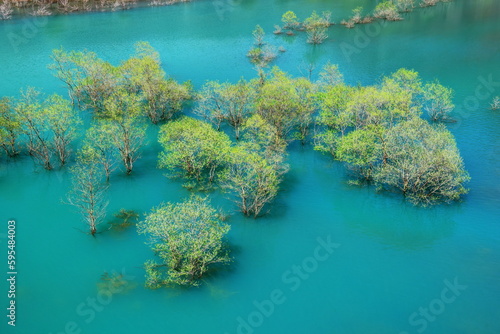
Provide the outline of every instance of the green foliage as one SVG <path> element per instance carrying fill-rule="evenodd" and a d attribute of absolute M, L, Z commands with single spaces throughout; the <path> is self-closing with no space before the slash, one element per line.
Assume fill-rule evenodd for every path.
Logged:
<path fill-rule="evenodd" d="M 436 80 L 435 82 L 426 84 L 423 88 L 423 95 L 424 103 L 423 101 L 424 108 L 427 112 L 433 121 L 445 121 L 450 119 L 449 114 L 455 107 L 452 101 L 453 94 L 453 90 L 449 88 L 443 86 Z"/>
<path fill-rule="evenodd" d="M 340 85 L 344 83 L 343 75 L 339 70 L 338 65 L 328 62 L 323 68 L 321 72 L 319 74 L 319 79 L 317 83 L 321 86 L 325 87 L 329 86 L 333 86 Z"/>
<path fill-rule="evenodd" d="M 352 10 L 352 16 L 350 19 L 351 22 L 355 24 L 361 23 L 362 19 L 362 15 L 363 7 L 359 6 Z"/>
<path fill-rule="evenodd" d="M 114 91 L 120 83 L 119 71 L 112 65 L 98 58 L 96 53 L 85 51 L 81 52 L 77 51 L 66 52 L 63 48 L 54 50 L 51 57 L 54 62 L 48 67 L 54 71 L 54 75 L 66 84 L 73 103 L 77 102 L 81 109 L 89 109 L 95 112 L 99 112 L 103 110 L 103 103 Z"/>
<path fill-rule="evenodd" d="M 336 156 L 338 160 L 345 162 L 361 176 L 367 180 L 371 180 L 373 168 L 383 159 L 384 143 L 380 139 L 386 129 L 380 126 L 366 126 L 368 127 L 357 130 L 351 132 L 346 135 L 339 138 L 338 146 L 336 150 Z"/>
<path fill-rule="evenodd" d="M 80 156 L 77 160 L 76 165 L 71 168 L 72 180 L 72 187 L 68 195 L 68 203 L 76 207 L 80 212 L 85 223 L 89 227 L 89 232 L 93 237 L 97 232 L 97 228 L 104 220 L 108 203 L 105 196 L 108 186 L 103 183 L 104 175 L 102 171 L 94 161 L 86 159 Z"/>
<path fill-rule="evenodd" d="M 70 144 L 75 139 L 77 128 L 81 121 L 76 110 L 71 106 L 70 102 L 55 94 L 52 95 L 42 101 L 40 92 L 33 88 L 29 88 L 21 92 L 21 96 L 17 101 L 14 107 L 14 111 L 16 114 L 16 121 L 20 123 L 23 134 L 27 137 L 27 144 L 29 153 L 37 163 L 41 165 L 46 169 L 52 169 L 54 165 L 53 156 L 55 155 L 60 165 L 64 165 L 69 157 L 70 153 Z"/>
<path fill-rule="evenodd" d="M 56 94 L 55 94 L 48 97 L 44 104 L 43 116 L 46 120 L 48 129 L 52 134 L 52 147 L 61 165 L 66 164 L 71 153 L 70 146 L 71 143 L 76 137 L 77 128 L 82 122 L 76 109 L 74 109 L 69 101 Z"/>
<path fill-rule="evenodd" d="M 468 191 L 462 185 L 469 180 L 452 135 L 443 127 L 434 128 L 425 121 L 419 118 L 421 111 L 421 96 L 424 95 L 424 107 L 429 110 L 429 105 L 438 110 L 442 110 L 451 96 L 450 90 L 434 83 L 423 85 L 416 71 L 401 69 L 393 74 L 383 79 L 381 85 L 355 88 L 342 85 L 329 86 L 318 94 L 321 112 L 317 119 L 318 129 L 315 139 L 315 149 L 330 154 L 335 158 L 346 163 L 351 170 L 360 178 L 373 183 L 382 189 L 400 191 L 412 202 L 425 205 L 445 201 L 456 200 Z"/>
<path fill-rule="evenodd" d="M 286 142 L 280 138 L 276 129 L 265 121 L 258 115 L 254 115 L 247 121 L 243 131 L 242 141 L 231 149 L 227 166 L 221 175 L 221 185 L 223 189 L 233 195 L 238 206 L 244 214 L 255 218 L 261 214 L 262 209 L 276 197 L 282 177 L 288 170 L 288 165 L 284 164 Z"/>
<path fill-rule="evenodd" d="M 281 19 L 284 24 L 284 29 L 296 29 L 300 24 L 296 15 L 293 11 L 287 11 L 282 15 L 282 19 Z"/>
<path fill-rule="evenodd" d="M 221 132 L 216 131 L 207 123 L 188 117 L 184 117 L 176 121 L 163 125 L 160 130 L 159 141 L 164 150 L 159 157 L 159 167 L 168 169 L 171 175 L 185 178 L 196 181 L 198 185 L 209 184 L 213 182 L 219 169 L 223 167 L 227 159 L 231 142 L 228 136 Z"/>
<path fill-rule="evenodd" d="M 397 94 L 399 89 L 410 93 L 411 94 L 410 98 L 417 103 L 417 100 L 422 93 L 423 89 L 421 80 L 417 71 L 402 68 L 397 71 L 389 76 L 384 78 L 382 86 L 383 86 L 384 90 L 393 92 Z"/>
<path fill-rule="evenodd" d="M 224 238 L 230 229 L 230 226 L 220 221 L 218 213 L 210 204 L 207 198 L 192 195 L 189 199 L 177 204 L 167 203 L 155 208 L 138 226 L 139 233 L 148 235 L 153 251 L 158 255 L 160 262 L 149 261 L 145 263 L 146 271 L 146 286 L 153 289 L 171 285 L 198 286 L 202 277 L 216 264 L 228 264 L 231 259 L 224 245 Z"/>
<path fill-rule="evenodd" d="M 280 137 L 286 140 L 290 140 L 295 137 L 296 138 L 304 139 L 311 120 L 312 113 L 315 111 L 314 106 L 315 89 L 314 85 L 305 79 L 293 79 L 288 75 L 277 68 L 273 68 L 269 78 L 263 83 L 258 92 L 256 103 L 256 111 L 266 122 L 275 127 Z"/>
<path fill-rule="evenodd" d="M 95 132 L 98 137 L 107 137 L 106 141 L 100 145 L 107 145 L 108 141 L 114 147 L 124 166 L 126 174 L 130 174 L 133 170 L 134 164 L 139 157 L 139 151 L 144 142 L 146 131 L 146 126 L 141 119 L 141 114 L 140 103 L 137 96 L 122 90 L 118 90 L 104 102 L 104 108 L 99 119 L 96 121 L 96 125 L 99 129 Z"/>
<path fill-rule="evenodd" d="M 467 193 L 467 189 L 462 185 L 471 179 L 465 169 L 454 139 L 450 132 L 442 126 L 433 127 L 420 118 L 415 118 L 399 124 L 388 130 L 384 138 L 387 158 L 386 163 L 380 165 L 375 172 L 374 179 L 376 184 L 384 188 L 397 190 L 401 192 L 414 203 L 426 205 L 433 204 L 443 201 L 447 202 L 459 199 L 460 195 Z"/>
<path fill-rule="evenodd" d="M 122 231 L 128 228 L 128 227 L 136 225 L 139 219 L 139 215 L 136 211 L 132 210 L 126 210 L 122 208 L 118 213 L 114 214 L 115 219 L 109 222 L 110 227 L 115 230 Z"/>
<path fill-rule="evenodd" d="M 178 84 L 174 79 L 166 79 L 166 75 L 161 66 L 159 54 L 147 43 L 143 42 L 139 42 L 136 46 L 136 55 L 123 63 L 121 67 L 122 74 L 126 79 L 127 92 L 132 93 L 138 93 L 141 101 L 141 108 L 154 124 L 171 119 L 174 115 L 182 110 L 183 103 L 191 97 L 189 85 Z"/>
<path fill-rule="evenodd" d="M 19 137 L 22 133 L 22 127 L 20 119 L 18 114 L 14 110 L 14 103 L 10 98 L 4 97 L 0 99 L 0 145 L 9 157 L 14 157 L 20 153 L 19 141 Z"/>
<path fill-rule="evenodd" d="M 108 127 L 104 126 L 102 122 L 96 121 L 86 132 L 83 148 L 80 151 L 81 156 L 84 160 L 91 161 L 101 165 L 105 173 L 107 182 L 109 181 L 110 175 L 115 169 L 116 163 L 119 158 L 118 153 L 115 148 L 113 138 L 107 132 Z"/>
<path fill-rule="evenodd" d="M 271 45 L 265 45 L 262 47 L 254 47 L 248 51 L 247 56 L 253 64 L 260 68 L 264 68 L 268 66 L 271 62 L 277 58 L 278 54 L 275 46 Z"/>
<path fill-rule="evenodd" d="M 214 81 L 207 82 L 202 88 L 198 95 L 198 103 L 194 111 L 197 114 L 201 116 L 207 121 L 211 123 L 219 130 L 223 122 L 231 126 L 234 130 L 236 139 L 239 139 L 240 130 L 246 120 L 254 112 L 254 104 L 256 93 L 255 88 L 252 84 L 242 79 L 237 84 L 221 83 Z"/>
<path fill-rule="evenodd" d="M 321 16 L 316 13 L 316 11 L 313 11 L 312 15 L 304 21 L 303 25 L 306 29 L 308 37 L 307 42 L 313 44 L 321 44 L 324 40 L 328 38 L 327 29 L 330 24 L 328 20 Z"/>
<path fill-rule="evenodd" d="M 229 164 L 227 168 L 221 176 L 221 183 L 224 190 L 235 194 L 237 203 L 241 211 L 246 215 L 256 217 L 261 213 L 262 208 L 276 197 L 280 180 L 280 175 L 271 163 L 257 153 L 245 147 L 245 145 L 239 145 L 231 150 Z"/>
<path fill-rule="evenodd" d="M 374 17 L 383 19 L 391 21 L 401 20 L 402 19 L 394 2 L 393 2 L 389 0 L 381 2 L 375 7 L 374 12 Z"/>
<path fill-rule="evenodd" d="M 154 124 L 171 119 L 174 115 L 182 110 L 183 103 L 190 98 L 191 93 L 189 84 L 180 85 L 175 80 L 166 78 L 166 74 L 161 67 L 159 54 L 146 42 L 140 42 L 136 44 L 135 55 L 118 66 L 114 66 L 98 58 L 95 53 L 86 51 L 80 52 L 73 51 L 67 52 L 62 49 L 54 50 L 52 55 L 53 63 L 48 67 L 54 71 L 54 75 L 66 84 L 73 102 L 77 102 L 82 109 L 89 109 L 98 114 L 106 110 L 105 102 L 116 96 L 118 91 L 125 91 L 129 95 L 135 96 L 140 103 L 140 109 Z"/>
<path fill-rule="evenodd" d="M 255 29 L 252 33 L 252 34 L 254 38 L 254 44 L 258 46 L 262 46 L 264 43 L 265 32 L 261 26 L 260 25 L 256 25 Z"/>

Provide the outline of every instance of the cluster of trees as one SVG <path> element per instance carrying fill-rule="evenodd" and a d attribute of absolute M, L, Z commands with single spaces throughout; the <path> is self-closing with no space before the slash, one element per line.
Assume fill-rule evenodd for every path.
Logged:
<path fill-rule="evenodd" d="M 133 8 L 137 4 L 138 0 L 59 0 L 55 1 L 49 0 L 29 0 L 25 1 L 13 0 L 2 0 L 0 3 L 0 20 L 4 20 L 11 19 L 14 14 L 22 15 L 27 14 L 33 16 L 46 16 L 56 14 L 65 14 L 74 12 L 91 11 L 125 10 Z M 149 4 L 152 6 L 169 5 L 181 2 L 187 2 L 191 0 L 150 0 Z"/>
<path fill-rule="evenodd" d="M 129 59 L 118 66 L 113 65 L 97 57 L 95 53 L 87 51 L 73 51 L 67 52 L 62 49 L 54 50 L 52 57 L 53 63 L 48 67 L 54 71 L 55 76 L 65 83 L 73 103 L 77 104 L 82 110 L 87 109 L 92 111 L 96 114 L 105 114 L 110 100 L 133 99 L 137 101 L 137 106 L 143 114 L 147 116 L 154 124 L 171 119 L 174 115 L 182 110 L 183 102 L 190 99 L 191 89 L 191 83 L 178 84 L 175 80 L 167 77 L 161 66 L 159 54 L 147 42 L 138 42 L 135 47 L 135 54 Z"/>
<path fill-rule="evenodd" d="M 259 217 L 277 196 L 282 181 L 289 168 L 286 162 L 286 148 L 291 141 L 313 142 L 316 150 L 327 153 L 348 166 L 357 183 L 366 182 L 384 190 L 399 192 L 414 203 L 426 205 L 456 200 L 468 190 L 463 186 L 469 179 L 453 137 L 441 121 L 450 121 L 453 91 L 436 81 L 423 83 L 416 71 L 401 69 L 372 86 L 348 86 L 336 65 L 327 64 L 314 82 L 309 78 L 295 78 L 275 67 L 249 81 L 242 79 L 236 83 L 207 82 L 196 95 L 197 102 L 193 110 L 198 117 L 174 117 L 181 113 L 183 104 L 192 94 L 189 84 L 181 85 L 167 78 L 161 67 L 158 53 L 145 43 L 138 43 L 135 55 L 118 66 L 114 66 L 98 58 L 94 53 L 54 51 L 52 69 L 68 88 L 72 102 L 57 95 L 44 97 L 33 88 L 22 91 L 19 98 L 0 99 L 0 146 L 7 155 L 16 156 L 24 151 L 47 170 L 70 160 L 71 146 L 81 122 L 76 106 L 91 111 L 90 125 L 85 132 L 75 163 L 71 168 L 73 185 L 68 195 L 68 202 L 79 209 L 92 236 L 106 217 L 107 202 L 106 197 L 110 176 L 120 163 L 127 174 L 132 172 L 144 141 L 147 123 L 160 124 L 159 141 L 163 149 L 159 156 L 159 167 L 167 169 L 169 176 L 185 179 L 188 188 L 210 190 L 218 188 L 229 195 L 246 216 Z M 152 247 L 162 262 L 147 261 L 147 286 L 154 288 L 169 284 L 196 285 L 212 266 L 230 261 L 223 239 L 229 228 L 205 198 L 193 195 L 189 200 L 176 204 L 164 204 L 154 210 L 139 226 L 139 232 L 150 235 Z M 429 122 L 421 117 L 425 110 Z"/>
<path fill-rule="evenodd" d="M 341 23 L 342 24 L 349 28 L 353 28 L 357 24 L 371 23 L 375 19 L 382 19 L 390 21 L 397 21 L 403 19 L 400 13 L 407 13 L 413 11 L 417 2 L 414 0 L 387 0 L 378 3 L 371 15 L 367 15 L 363 16 L 363 7 L 357 7 L 352 12 L 352 16 L 347 20 L 342 20 Z M 433 6 L 440 2 L 447 2 L 452 0 L 423 0 L 419 3 L 421 7 Z"/>
<path fill-rule="evenodd" d="M 159 54 L 147 43 L 137 43 L 134 55 L 116 67 L 98 58 L 96 53 L 55 50 L 52 56 L 54 62 L 50 66 L 56 76 L 66 84 L 73 103 L 83 110 L 90 110 L 93 116 L 83 138 L 81 147 L 78 153 L 75 166 L 71 169 L 73 176 L 73 187 L 68 197 L 68 202 L 76 206 L 82 214 L 91 234 L 96 235 L 98 225 L 102 223 L 106 215 L 107 202 L 105 195 L 111 174 L 121 164 L 125 174 L 131 174 L 145 141 L 147 125 L 147 119 L 154 124 L 166 122 L 181 112 L 185 101 L 191 98 L 191 87 L 189 83 L 180 85 L 174 80 L 167 77 L 161 66 Z M 72 106 L 68 100 L 67 105 Z"/>
<path fill-rule="evenodd" d="M 259 76 L 262 77 L 264 74 L 264 68 L 265 68 L 278 57 L 279 53 L 286 52 L 285 48 L 281 46 L 279 48 L 265 41 L 265 32 L 263 28 L 258 24 L 255 29 L 252 33 L 254 40 L 254 44 L 250 50 L 248 51 L 247 56 L 252 64 L 254 64 Z"/>
<path fill-rule="evenodd" d="M 245 125 L 241 130 L 242 134 L 241 138 L 237 143 L 233 143 L 228 135 L 215 129 L 208 123 L 189 117 L 185 117 L 162 126 L 159 139 L 164 151 L 159 154 L 159 166 L 168 169 L 170 176 L 180 177 L 188 181 L 187 186 L 191 188 L 211 188 L 217 185 L 227 192 L 233 195 L 238 206 L 245 215 L 256 217 L 260 214 L 264 206 L 273 200 L 277 194 L 282 177 L 287 170 L 287 166 L 284 162 L 285 152 L 285 142 L 279 137 L 275 128 L 266 122 L 258 115 L 253 115 L 245 121 Z"/>
<path fill-rule="evenodd" d="M 321 15 L 313 11 L 312 15 L 301 22 L 293 11 L 287 11 L 282 16 L 281 20 L 283 25 L 275 25 L 274 34 L 281 34 L 285 31 L 287 35 L 294 35 L 296 31 L 307 31 L 307 42 L 313 44 L 322 44 L 328 37 L 328 28 L 335 24 L 331 19 L 332 12 L 328 11 L 321 12 Z M 378 3 L 371 15 L 363 15 L 363 7 L 357 7 L 352 10 L 352 15 L 348 20 L 343 19 L 340 23 L 348 28 L 352 28 L 357 24 L 364 24 L 373 22 L 376 19 L 382 19 L 392 21 L 403 20 L 401 13 L 411 12 L 416 6 L 416 0 L 386 0 Z M 421 0 L 420 7 L 434 6 L 439 2 L 448 2 L 452 0 Z"/>
<path fill-rule="evenodd" d="M 299 21 L 297 15 L 292 11 L 287 11 L 282 16 L 283 27 L 276 24 L 274 34 L 282 34 L 284 30 L 288 36 L 294 35 L 296 31 L 306 31 L 308 37 L 306 42 L 313 44 L 320 44 L 328 38 L 327 28 L 334 24 L 331 21 L 331 11 L 323 11 L 320 16 L 316 11 L 312 12 L 311 16 L 307 18 L 302 22 Z"/>
<path fill-rule="evenodd" d="M 416 72 L 404 69 L 400 70 L 388 77 L 384 78 L 380 85 L 365 87 L 350 87 L 343 84 L 332 86 L 320 94 L 321 111 L 318 119 L 319 129 L 315 137 L 317 150 L 331 154 L 335 159 L 345 162 L 355 174 L 358 180 L 363 180 L 374 184 L 381 189 L 400 191 L 412 202 L 425 205 L 439 202 L 456 200 L 468 190 L 463 186 L 469 179 L 453 137 L 443 124 L 431 124 L 420 118 L 421 110 L 426 108 L 433 120 L 443 120 L 449 114 L 450 94 L 435 94 L 448 89 L 435 82 L 423 85 Z"/>
<path fill-rule="evenodd" d="M 240 209 L 247 216 L 257 217 L 276 196 L 283 176 L 289 170 L 285 161 L 287 144 L 295 139 L 304 142 L 313 139 L 317 150 L 327 152 L 350 168 L 357 180 L 372 183 L 381 189 L 400 192 L 413 203 L 425 205 L 457 199 L 467 192 L 463 184 L 469 179 L 452 135 L 440 122 L 431 123 L 421 118 L 422 110 L 428 110 L 430 120 L 446 120 L 450 111 L 451 91 L 437 82 L 423 83 L 416 72 L 403 69 L 383 79 L 380 85 L 365 87 L 346 85 L 336 65 L 327 64 L 316 82 L 303 78 L 293 78 L 275 67 L 265 77 L 249 81 L 241 80 L 235 84 L 214 82 L 207 82 L 198 94 L 198 103 L 194 112 L 204 120 L 186 117 L 161 126 L 159 140 L 164 150 L 159 155 L 159 165 L 169 171 L 169 175 L 187 180 L 190 188 L 204 188 L 217 186 L 232 196 Z M 148 286 L 154 288 L 171 284 L 196 285 L 212 264 L 229 262 L 222 238 L 229 228 L 220 222 L 220 216 L 200 198 L 196 196 L 181 203 L 163 205 L 153 211 L 141 225 L 141 233 L 147 233 L 151 238 L 152 247 L 162 262 L 149 261 L 146 265 Z M 192 234 L 200 235 L 204 232 L 205 238 L 193 238 Z M 312 134 L 308 131 L 315 123 L 316 131 Z"/>
<path fill-rule="evenodd" d="M 71 143 L 75 139 L 78 127 L 81 123 L 80 117 L 69 101 L 56 94 L 44 98 L 41 93 L 34 88 L 28 88 L 20 92 L 20 97 L 16 99 L 4 97 L 0 101 L 0 146 L 9 157 L 15 157 L 21 153 L 25 153 L 32 157 L 36 164 L 41 166 L 48 170 L 52 169 L 57 165 L 62 166 L 67 163 L 71 153 Z"/>

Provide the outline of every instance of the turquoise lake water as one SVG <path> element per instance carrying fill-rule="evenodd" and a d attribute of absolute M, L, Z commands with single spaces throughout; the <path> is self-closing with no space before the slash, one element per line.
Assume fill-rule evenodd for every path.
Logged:
<path fill-rule="evenodd" d="M 7 273 L 7 220 L 17 220 L 17 327 L 7 326 L 7 282 L 0 283 L 1 333 L 87 333 L 94 334 L 181 333 L 294 333 L 363 334 L 377 333 L 500 334 L 500 134 L 500 112 L 487 109 L 493 95 L 500 95 L 500 2 L 496 0 L 460 0 L 407 14 L 404 21 L 349 29 L 334 25 L 325 44 L 314 47 L 305 43 L 305 36 L 279 37 L 270 34 L 285 10 L 294 10 L 302 20 L 314 10 L 332 10 L 335 22 L 347 17 L 355 6 L 373 7 L 373 1 L 303 1 L 285 0 L 200 1 L 167 7 L 143 8 L 123 12 L 82 14 L 44 18 L 26 18 L 0 23 L 0 96 L 15 96 L 22 87 L 35 86 L 47 93 L 67 93 L 46 67 L 52 48 L 89 49 L 115 64 L 130 56 L 135 41 L 149 41 L 161 54 L 165 70 L 178 81 L 191 80 L 197 88 L 206 80 L 236 81 L 242 76 L 249 78 L 256 75 L 245 55 L 252 42 L 250 33 L 258 23 L 268 32 L 269 41 L 288 50 L 275 63 L 296 77 L 310 61 L 319 68 L 328 61 L 338 64 L 349 84 L 371 84 L 401 67 L 416 69 L 425 81 L 436 78 L 455 90 L 455 117 L 459 122 L 450 125 L 471 176 L 470 192 L 461 203 L 422 209 L 411 205 L 398 196 L 375 193 L 374 189 L 349 186 L 343 167 L 308 147 L 292 144 L 289 149 L 291 169 L 269 215 L 254 221 L 236 213 L 228 220 L 232 227 L 229 237 L 235 261 L 227 270 L 208 277 L 202 288 L 145 290 L 143 263 L 154 255 L 135 230 L 102 234 L 95 239 L 81 232 L 80 215 L 62 201 L 70 185 L 67 169 L 46 172 L 35 168 L 28 157 L 9 162 L 4 156 L 0 159 L 1 269 Z M 132 176 L 113 175 L 109 192 L 110 215 L 123 207 L 144 213 L 164 201 L 179 201 L 189 194 L 178 181 L 168 180 L 156 166 L 159 145 L 154 142 L 155 129 L 151 129 L 151 138 Z M 110 296 L 97 290 L 102 273 L 122 273 L 127 281 L 126 288 Z M 231 212 L 233 204 L 220 194 L 213 194 L 213 203 Z M 332 242 L 331 255 L 321 245 Z"/>

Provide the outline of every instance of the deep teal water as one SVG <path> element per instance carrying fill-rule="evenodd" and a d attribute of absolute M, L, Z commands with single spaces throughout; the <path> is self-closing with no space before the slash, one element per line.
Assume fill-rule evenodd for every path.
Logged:
<path fill-rule="evenodd" d="M 348 186 L 343 167 L 307 147 L 290 146 L 291 169 L 270 215 L 255 221 L 235 213 L 230 220 L 232 229 L 229 236 L 236 262 L 226 271 L 211 275 L 202 288 L 186 290 L 145 290 L 142 263 L 153 255 L 134 230 L 104 234 L 94 239 L 80 232 L 80 215 L 62 201 L 69 186 L 68 172 L 35 170 L 30 159 L 0 160 L 1 266 L 6 273 L 6 220 L 16 218 L 18 248 L 17 327 L 11 328 L 2 312 L 0 333 L 237 333 L 241 318 L 250 324 L 239 328 L 239 333 L 438 333 L 496 334 L 500 332 L 500 232 L 499 140 L 500 114 L 486 109 L 493 95 L 500 95 L 500 2 L 458 0 L 438 7 L 416 11 L 400 22 L 350 30 L 337 26 L 332 29 L 330 39 L 319 47 L 307 46 L 303 36 L 283 38 L 270 34 L 269 40 L 288 49 L 275 63 L 294 75 L 300 75 L 299 65 L 313 61 L 318 68 L 328 60 L 339 65 L 349 83 L 371 84 L 402 66 L 418 70 L 426 81 L 436 78 L 455 90 L 456 124 L 450 125 L 471 175 L 470 192 L 462 203 L 423 209 L 404 202 L 400 197 L 375 193 L 373 189 Z M 258 22 L 270 33 L 284 11 L 292 9 L 302 18 L 315 10 L 332 10 L 335 21 L 348 16 L 351 9 L 359 5 L 372 8 L 371 1 L 222 1 L 222 10 L 209 0 L 160 8 L 142 8 L 131 11 L 50 17 L 46 19 L 26 18 L 0 23 L 0 96 L 17 94 L 20 88 L 29 85 L 64 94 L 64 87 L 45 69 L 52 49 L 63 46 L 67 49 L 88 49 L 115 63 L 128 57 L 136 40 L 147 40 L 160 51 L 166 72 L 181 81 L 192 80 L 197 88 L 206 80 L 235 81 L 255 74 L 244 55 L 251 44 L 250 32 Z M 110 185 L 110 214 L 123 207 L 144 212 L 163 201 L 177 201 L 189 194 L 176 181 L 168 180 L 156 166 L 157 145 L 152 138 L 131 178 L 115 174 Z M 110 298 L 97 292 L 97 284 L 103 272 L 124 272 L 131 288 Z M 320 238 L 338 244 L 329 256 L 314 257 Z M 216 193 L 213 202 L 231 212 L 233 204 Z M 441 292 L 456 280 L 461 287 L 451 303 L 452 292 Z M 0 306 L 5 310 L 7 285 L 2 278 Z M 310 273 L 293 273 L 293 265 L 304 265 Z M 418 314 L 409 320 L 413 313 L 431 307 L 429 318 Z M 265 316 L 259 316 L 254 301 L 265 306 Z M 273 295 L 276 302 L 271 308 L 265 301 Z M 95 309 L 88 305 L 94 297 L 98 299 Z M 486 88 L 483 81 L 494 81 Z"/>

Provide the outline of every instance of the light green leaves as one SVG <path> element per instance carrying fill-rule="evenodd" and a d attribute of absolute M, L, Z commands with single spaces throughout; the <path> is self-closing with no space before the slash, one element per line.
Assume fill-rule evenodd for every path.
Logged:
<path fill-rule="evenodd" d="M 158 288 L 162 286 L 174 284 L 178 285 L 195 286 L 200 285 L 199 281 L 212 265 L 229 263 L 231 259 L 225 248 L 223 239 L 230 229 L 229 225 L 221 222 L 218 213 L 210 204 L 207 198 L 192 196 L 179 204 L 166 203 L 152 210 L 145 220 L 137 225 L 139 233 L 148 235 L 151 246 L 160 259 L 160 263 L 150 261 L 146 262 L 146 286 L 150 288 Z"/>

